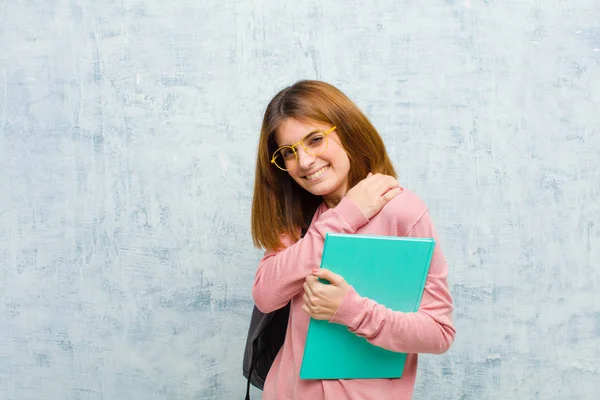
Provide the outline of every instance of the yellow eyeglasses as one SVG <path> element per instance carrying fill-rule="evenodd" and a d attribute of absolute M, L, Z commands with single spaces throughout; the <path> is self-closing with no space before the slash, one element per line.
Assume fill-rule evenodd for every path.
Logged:
<path fill-rule="evenodd" d="M 273 154 L 270 162 L 275 165 L 280 169 L 284 171 L 288 171 L 294 168 L 298 161 L 298 155 L 296 149 L 297 145 L 301 145 L 306 153 L 312 156 L 317 156 L 325 152 L 328 146 L 328 135 L 337 128 L 334 126 L 325 132 L 319 131 L 314 131 L 307 134 L 301 141 L 289 146 L 283 146 L 277 149 Z"/>

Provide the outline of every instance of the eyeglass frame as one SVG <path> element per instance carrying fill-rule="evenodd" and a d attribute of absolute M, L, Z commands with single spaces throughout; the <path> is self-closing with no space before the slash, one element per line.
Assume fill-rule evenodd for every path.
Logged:
<path fill-rule="evenodd" d="M 326 140 L 327 140 L 325 149 L 321 153 L 312 156 L 316 156 L 324 153 L 328 148 L 329 141 L 328 140 L 328 135 L 336 129 L 338 128 L 334 125 L 333 127 L 324 132 L 318 130 L 307 133 L 302 139 L 302 140 L 298 142 L 291 145 L 287 145 L 281 146 L 275 150 L 273 154 L 271 159 L 271 163 L 275 165 L 278 168 L 283 171 L 289 171 L 294 168 L 285 169 L 281 168 L 276 162 L 275 160 L 278 155 L 277 154 L 281 149 L 286 148 L 291 148 L 295 155 L 296 161 L 296 166 L 298 161 L 298 154 L 295 146 L 301 145 L 304 150 L 308 154 L 312 155 L 303 143 L 305 138 L 311 135 L 319 132 L 323 133 Z"/>

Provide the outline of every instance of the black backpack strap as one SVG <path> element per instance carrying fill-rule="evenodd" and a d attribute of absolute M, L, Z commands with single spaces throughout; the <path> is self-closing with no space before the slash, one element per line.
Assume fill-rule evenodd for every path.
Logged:
<path fill-rule="evenodd" d="M 250 400 L 250 378 L 248 378 L 247 381 L 247 388 L 245 398 L 245 400 Z M 254 367 L 254 365 L 252 365 L 249 371 L 250 376 L 251 375 L 253 371 Z"/>
<path fill-rule="evenodd" d="M 256 361 L 254 359 L 249 370 L 249 372 L 247 382 L 247 388 L 246 393 L 245 400 L 250 400 L 250 385 L 252 373 L 253 373 Z"/>

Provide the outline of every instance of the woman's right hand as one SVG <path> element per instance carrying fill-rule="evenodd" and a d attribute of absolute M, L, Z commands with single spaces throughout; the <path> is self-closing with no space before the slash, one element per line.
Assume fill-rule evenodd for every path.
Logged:
<path fill-rule="evenodd" d="M 403 191 L 403 189 L 395 178 L 391 176 L 378 173 L 375 174 L 369 173 L 367 177 L 359 182 L 344 195 L 354 202 L 362 212 L 367 219 L 370 219 L 378 213 L 383 207 L 387 203 Z"/>

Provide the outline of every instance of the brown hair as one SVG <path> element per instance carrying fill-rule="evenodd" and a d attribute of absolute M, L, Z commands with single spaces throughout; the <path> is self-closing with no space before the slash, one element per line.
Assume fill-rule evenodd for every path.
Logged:
<path fill-rule="evenodd" d="M 380 136 L 368 119 L 351 100 L 336 87 L 322 81 L 302 80 L 282 90 L 271 100 L 266 109 L 262 124 L 258 148 L 251 216 L 252 236 L 255 246 L 276 251 L 282 247 L 280 235 L 287 232 L 294 240 L 299 240 L 299 229 L 309 224 L 314 212 L 322 200 L 320 196 L 315 196 L 299 186 L 286 172 L 279 169 L 270 162 L 272 154 L 277 148 L 274 136 L 276 131 L 286 119 L 291 118 L 337 126 L 336 130 L 350 161 L 350 168 L 348 176 L 348 190 L 367 176 L 368 172 L 387 174 L 397 177 Z"/>

